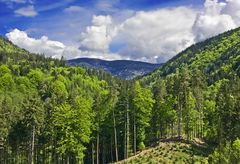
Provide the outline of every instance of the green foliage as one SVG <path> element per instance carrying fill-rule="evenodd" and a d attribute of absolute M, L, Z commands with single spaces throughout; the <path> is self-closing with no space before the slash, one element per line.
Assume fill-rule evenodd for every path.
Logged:
<path fill-rule="evenodd" d="M 11 74 L 11 70 L 9 69 L 7 65 L 4 64 L 0 66 L 0 76 L 2 76 L 6 74 Z"/>
<path fill-rule="evenodd" d="M 141 81 L 146 84 L 153 84 L 159 76 L 164 77 L 168 76 L 171 74 L 176 74 L 178 69 L 182 69 L 187 65 L 190 71 L 200 70 L 207 76 L 209 84 L 213 84 L 219 80 L 225 78 L 230 78 L 232 75 L 237 73 L 239 69 L 239 54 L 240 50 L 239 46 L 240 42 L 239 37 L 240 32 L 239 28 L 227 32 L 219 35 L 202 42 L 193 45 L 180 53 L 163 65 L 158 69 L 152 73 L 142 78 Z"/>
<path fill-rule="evenodd" d="M 240 137 L 239 120 L 240 116 L 239 109 L 240 96 L 239 81 L 239 73 L 240 41 L 239 36 L 240 32 L 240 28 L 237 28 L 192 46 L 180 53 L 163 65 L 157 70 L 150 74 L 141 78 L 140 82 L 146 86 L 152 87 L 155 99 L 157 100 L 153 109 L 153 114 L 151 122 L 152 132 L 150 135 L 154 134 L 155 138 L 159 138 L 159 131 L 165 135 L 160 135 L 160 137 L 164 137 L 169 136 L 169 126 L 172 128 L 172 136 L 177 135 L 180 137 L 186 137 L 190 139 L 197 138 L 203 138 L 212 143 L 219 145 L 226 144 L 226 142 L 232 142 Z M 166 97 L 171 97 L 175 100 L 171 108 L 175 111 L 177 115 L 176 120 L 171 123 L 166 123 L 163 104 L 165 104 L 167 99 Z M 161 84 L 157 87 L 155 86 L 159 83 Z M 219 150 L 219 152 L 224 151 L 226 150 Z M 168 133 L 164 132 L 168 130 Z"/>
<path fill-rule="evenodd" d="M 92 104 L 92 100 L 90 99 L 85 99 L 85 98 L 81 96 L 77 96 L 74 101 L 74 103 L 72 107 L 70 104 L 64 103 L 55 107 L 54 111 L 53 112 L 53 121 L 54 129 L 56 129 L 57 130 L 55 135 L 60 137 L 58 141 L 58 152 L 61 154 L 66 154 L 70 153 L 77 154 L 77 158 L 81 160 L 84 156 L 83 151 L 87 148 L 82 144 L 88 143 L 91 132 L 92 126 L 92 120 L 93 118 L 91 110 Z"/>
<path fill-rule="evenodd" d="M 179 142 L 161 142 L 158 146 L 154 147 L 141 151 L 141 153 L 128 159 L 124 161 L 120 161 L 119 163 L 121 164 L 126 163 L 145 163 L 149 164 L 154 163 L 188 163 L 208 163 L 207 160 L 207 152 L 209 148 L 202 145 L 188 144 L 183 143 Z M 173 148 L 179 146 L 183 148 L 179 149 L 172 151 Z"/>
<path fill-rule="evenodd" d="M 143 88 L 141 87 L 139 82 L 137 81 L 136 81 L 133 88 L 133 102 L 132 106 L 133 110 L 133 116 L 135 120 L 135 124 L 137 133 L 137 140 L 139 144 L 139 147 L 137 148 L 142 149 L 140 148 L 144 147 L 145 133 L 145 128 L 150 126 L 150 121 L 153 104 L 154 102 L 152 94 L 150 90 L 145 88 Z"/>
<path fill-rule="evenodd" d="M 35 126 L 41 126 L 43 124 L 44 118 L 44 114 L 43 105 L 40 99 L 39 98 L 35 93 L 34 95 L 30 95 L 23 103 L 23 116 L 24 116 L 23 120 L 24 124 L 28 127 Z"/>
<path fill-rule="evenodd" d="M 240 49 L 240 30 L 236 29 L 192 46 L 179 54 L 155 71 L 139 80 L 125 81 L 117 79 L 101 70 L 89 69 L 78 67 L 66 67 L 63 58 L 60 60 L 47 58 L 42 55 L 32 54 L 15 46 L 1 37 L 0 40 L 0 163 L 20 160 L 20 163 L 31 163 L 31 159 L 35 163 L 95 163 L 109 163 L 129 157 L 139 151 L 143 151 L 160 140 L 183 139 L 188 143 L 204 139 L 218 146 L 217 150 L 208 158 L 214 163 L 220 162 L 231 163 L 239 162 L 240 112 L 240 81 L 239 77 L 240 69 L 239 59 Z M 165 147 L 161 146 L 149 154 L 131 162 L 142 163 L 165 163 L 181 163 L 206 162 L 206 156 L 196 144 L 197 150 L 189 145 L 174 146 L 170 144 Z"/>
<path fill-rule="evenodd" d="M 144 143 L 142 142 L 140 142 L 138 146 L 138 148 L 140 151 L 144 149 L 145 147 Z"/>
<path fill-rule="evenodd" d="M 111 76 L 106 76 L 104 72 L 92 71 L 90 74 L 86 69 L 78 67 L 65 67 L 65 61 L 47 58 L 40 55 L 29 53 L 0 38 L 0 109 L 0 152 L 2 145 L 8 149 L 7 156 L 0 156 L 0 164 L 3 158 L 10 157 L 16 159 L 21 159 L 23 163 L 26 163 L 36 158 L 42 163 L 51 163 L 57 160 L 60 161 L 60 157 L 65 158 L 61 160 L 69 160 L 70 163 L 80 161 L 84 158 L 86 149 L 90 146 L 88 144 L 94 136 L 95 125 L 98 124 L 99 133 L 103 129 L 102 124 L 109 113 L 110 107 L 113 108 L 113 101 L 109 97 L 110 90 L 108 86 L 116 81 Z M 33 149 L 38 145 L 38 153 Z M 102 77 L 107 77 L 108 82 Z"/>
<path fill-rule="evenodd" d="M 225 145 L 225 146 L 222 145 L 213 152 L 209 157 L 209 162 L 214 164 L 221 163 L 231 163 L 235 164 L 239 163 L 240 159 L 240 140 L 238 139 L 231 144 L 228 141 Z"/>

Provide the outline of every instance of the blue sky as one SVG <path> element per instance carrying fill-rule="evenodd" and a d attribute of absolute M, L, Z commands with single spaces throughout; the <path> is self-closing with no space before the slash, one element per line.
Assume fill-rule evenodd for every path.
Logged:
<path fill-rule="evenodd" d="M 91 10 L 92 14 L 98 15 L 101 14 L 109 15 L 114 14 L 114 11 L 110 11 L 104 8 L 98 7 L 96 5 L 102 2 L 109 3 L 112 7 L 120 9 L 125 9 L 123 10 L 130 9 L 135 11 L 139 11 L 143 10 L 146 11 L 160 8 L 176 6 L 184 5 L 195 6 L 195 7 L 203 5 L 204 1 L 202 0 L 116 0 L 110 0 L 106 1 L 96 0 L 52 0 L 51 1 L 47 0 L 34 0 L 30 1 L 26 0 L 12 0 L 14 2 L 6 2 L 11 0 L 0 0 L 0 18 L 1 16 L 0 23 L 0 34 L 4 36 L 7 32 L 15 28 L 24 30 L 32 28 L 36 28 L 39 26 L 43 29 L 41 30 L 47 32 L 48 26 L 45 24 L 52 24 L 56 19 L 61 21 L 61 17 L 66 17 L 66 13 L 63 12 L 65 8 L 72 6 L 80 6 L 89 10 Z M 20 16 L 15 14 L 14 11 L 23 7 L 30 6 L 28 5 L 33 5 L 35 9 L 38 14 L 33 17 Z M 37 37 L 44 34 L 39 29 L 39 32 L 32 33 L 32 37 Z M 87 17 L 83 21 L 83 26 L 87 26 L 85 25 L 92 21 Z M 81 18 L 81 16 L 78 17 Z"/>
<path fill-rule="evenodd" d="M 115 59 L 126 59 L 139 60 L 153 62 L 163 62 L 174 56 L 179 51 L 196 42 L 207 38 L 221 32 L 237 27 L 239 22 L 233 10 L 240 10 L 240 3 L 235 0 L 227 0 L 231 2 L 212 0 L 112 0 L 33 0 L 0 0 L 0 34 L 19 46 L 33 52 L 44 53 L 48 56 L 58 57 L 62 55 L 67 58 L 86 57 L 94 57 L 112 60 Z M 215 20 L 215 22 L 209 24 L 206 20 L 205 18 Z M 210 28 L 210 33 L 203 31 Z M 217 28 L 216 32 L 212 32 L 212 30 Z M 24 41 L 29 42 L 33 44 L 24 43 Z M 227 25 L 222 24 L 227 21 Z M 180 37 L 180 41 L 175 41 Z M 160 47 L 156 47 L 158 42 Z M 37 46 L 42 46 L 42 49 Z M 54 48 L 56 46 L 56 53 Z"/>

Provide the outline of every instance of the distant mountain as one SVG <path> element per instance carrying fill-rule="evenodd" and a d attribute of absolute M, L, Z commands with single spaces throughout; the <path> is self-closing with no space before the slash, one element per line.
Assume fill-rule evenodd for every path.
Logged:
<path fill-rule="evenodd" d="M 99 59 L 89 58 L 80 58 L 76 59 L 68 60 L 67 63 L 72 66 L 80 65 L 92 68 L 102 69 L 106 71 L 111 73 L 113 76 L 117 76 L 124 79 L 132 79 L 137 76 L 143 75 L 153 71 L 154 70 L 158 68 L 161 64 L 154 64 L 143 62 L 138 61 L 122 60 L 108 61 Z"/>

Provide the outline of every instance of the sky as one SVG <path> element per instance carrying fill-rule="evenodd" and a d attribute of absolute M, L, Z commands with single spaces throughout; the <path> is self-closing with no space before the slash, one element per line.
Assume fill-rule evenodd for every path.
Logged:
<path fill-rule="evenodd" d="M 97 58 L 108 60 L 135 60 L 156 63 L 162 63 L 168 60 L 191 45 L 223 32 L 236 28 L 240 25 L 240 0 L 50 0 L 0 0 L 0 35 L 5 37 L 18 46 L 31 52 L 43 54 L 49 57 L 71 59 L 82 57 Z"/>

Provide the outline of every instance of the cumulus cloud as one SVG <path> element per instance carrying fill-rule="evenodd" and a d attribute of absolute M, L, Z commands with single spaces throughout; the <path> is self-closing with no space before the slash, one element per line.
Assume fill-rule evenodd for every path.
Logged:
<path fill-rule="evenodd" d="M 31 5 L 31 6 L 24 7 L 16 10 L 14 12 L 17 16 L 32 17 L 34 17 L 38 14 L 37 11 L 36 12 L 34 6 Z"/>
<path fill-rule="evenodd" d="M 180 51 L 194 43 L 194 37 L 191 31 L 196 15 L 196 13 L 193 9 L 185 7 L 180 7 L 176 8 L 163 9 L 147 12 L 137 12 L 135 15 L 119 24 L 115 24 L 110 16 L 93 16 L 92 25 L 87 27 L 85 32 L 81 34 L 80 43 L 79 49 L 83 51 L 94 52 L 101 52 L 109 55 L 109 47 L 114 44 L 118 47 L 122 45 L 116 53 L 121 55 L 125 59 L 143 60 L 144 61 L 157 62 L 155 61 L 163 62 L 167 60 L 173 56 Z"/>
<path fill-rule="evenodd" d="M 226 0 L 227 5 L 223 8 L 222 13 L 229 15 L 232 17 L 237 25 L 240 25 L 240 1 L 238 0 Z"/>
<path fill-rule="evenodd" d="M 49 40 L 48 38 L 49 37 L 43 36 L 39 39 L 32 38 L 28 36 L 26 32 L 18 30 L 19 29 L 14 29 L 14 30 L 6 34 L 7 38 L 12 42 L 20 47 L 25 49 L 33 53 L 45 54 L 47 56 L 57 57 L 61 57 L 61 53 L 62 54 L 65 47 L 65 45 L 60 42 L 54 41 Z"/>
<path fill-rule="evenodd" d="M 153 62 L 157 61 L 163 62 L 175 55 L 178 52 L 187 47 L 193 43 L 193 36 L 191 32 L 191 29 L 195 19 L 196 14 L 195 11 L 190 8 L 184 7 L 177 7 L 179 8 L 162 9 L 154 11 L 148 12 L 139 12 L 134 16 L 128 19 L 121 25 L 119 34 L 117 38 L 125 47 L 119 51 L 124 56 L 130 56 L 130 58 L 137 60 L 145 60 Z"/>
<path fill-rule="evenodd" d="M 34 53 L 43 54 L 48 57 L 57 58 L 65 57 L 67 59 L 82 57 L 100 58 L 103 59 L 120 59 L 120 57 L 118 54 L 101 52 L 89 51 L 83 51 L 78 49 L 78 47 L 71 46 L 67 46 L 60 42 L 56 41 L 49 40 L 47 36 L 43 36 L 39 39 L 29 37 L 25 31 L 21 31 L 17 29 L 15 29 L 10 32 L 6 34 L 6 36 L 10 41 L 16 45 L 29 51 L 30 52 Z"/>
<path fill-rule="evenodd" d="M 200 13 L 197 17 L 197 18 L 193 27 L 193 31 L 195 35 L 195 41 L 201 41 L 207 38 L 211 37 L 215 35 L 223 32 L 237 27 L 234 20 L 231 15 L 225 14 L 223 11 L 224 8 L 229 8 L 229 4 L 224 3 L 220 2 L 220 3 L 216 0 L 206 0 L 205 4 L 204 5 L 205 7 L 204 12 Z M 227 9 L 229 12 L 229 10 L 232 11 L 231 9 Z"/>
<path fill-rule="evenodd" d="M 228 30 L 233 29 L 240 25 L 240 0 L 226 0 L 224 3 L 217 0 L 206 0 L 204 4 L 204 8 L 200 11 L 196 9 L 188 7 L 180 7 L 160 9 L 154 11 L 142 12 L 138 12 L 132 17 L 126 20 L 120 25 L 118 34 L 114 41 L 114 45 L 119 44 L 120 45 L 119 53 L 123 56 L 131 59 L 148 61 L 153 62 L 164 62 L 168 60 L 172 57 L 192 44 L 206 39 Z"/>
<path fill-rule="evenodd" d="M 136 12 L 132 11 L 126 16 L 121 16 L 121 12 L 117 14 L 93 16 L 91 24 L 86 26 L 85 30 L 79 30 L 79 42 L 74 46 L 67 46 L 60 42 L 50 40 L 45 36 L 38 39 L 28 37 L 26 32 L 17 30 L 14 30 L 6 35 L 14 43 L 21 47 L 33 52 L 46 54 L 47 56 L 58 57 L 64 56 L 66 59 L 81 57 L 91 57 L 105 59 L 126 59 L 139 60 L 153 62 L 164 62 L 168 60 L 172 57 L 192 44 L 236 27 L 240 25 L 240 0 L 225 0 L 224 2 L 216 0 L 206 0 L 204 6 L 201 10 L 187 6 L 158 9 L 151 11 L 142 11 Z M 82 8 L 78 6 L 70 6 L 63 11 L 70 13 L 82 12 Z M 107 8 L 114 5 L 107 3 L 109 0 L 105 0 L 100 6 Z"/>
<path fill-rule="evenodd" d="M 86 32 L 81 33 L 80 43 L 80 47 L 78 47 L 82 50 L 93 51 L 104 52 L 108 52 L 109 46 L 113 38 L 117 33 L 117 28 L 113 26 L 112 20 L 110 16 L 102 16 L 104 15 L 96 16 L 94 14 L 92 21 L 92 25 L 87 27 L 86 30 Z"/>

